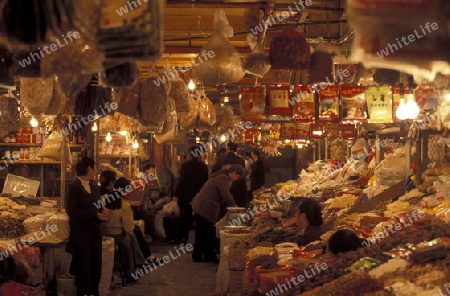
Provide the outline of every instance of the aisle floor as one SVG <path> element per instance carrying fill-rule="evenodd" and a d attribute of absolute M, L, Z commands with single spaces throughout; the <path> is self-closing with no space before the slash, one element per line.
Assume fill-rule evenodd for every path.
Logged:
<path fill-rule="evenodd" d="M 173 257 L 177 257 L 161 267 L 158 266 L 156 270 L 150 271 L 144 276 L 139 279 L 136 283 L 130 284 L 123 288 L 115 284 L 114 289 L 109 296 L 139 296 L 143 295 L 160 296 L 210 296 L 214 294 L 216 282 L 216 274 L 218 265 L 210 263 L 194 263 L 191 258 L 191 252 L 182 255 L 181 250 L 179 258 L 175 248 L 180 248 L 180 245 L 172 245 L 165 243 L 155 242 L 150 244 L 151 251 L 156 257 L 163 258 L 163 256 L 169 256 L 169 251 L 172 251 Z M 193 244 L 193 238 L 190 238 L 189 243 Z M 117 283 L 119 279 L 116 274 L 116 279 L 115 283 Z M 192 237 L 193 231 L 190 232 Z"/>

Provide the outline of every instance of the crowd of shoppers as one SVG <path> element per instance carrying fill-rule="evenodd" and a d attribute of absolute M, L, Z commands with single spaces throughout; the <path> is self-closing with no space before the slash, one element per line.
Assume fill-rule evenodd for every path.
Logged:
<path fill-rule="evenodd" d="M 115 171 L 107 170 L 101 172 L 98 185 L 94 183 L 97 175 L 95 162 L 92 158 L 84 157 L 76 164 L 77 178 L 68 188 L 65 199 L 65 207 L 69 217 L 70 235 L 67 250 L 72 256 L 71 273 L 76 277 L 77 295 L 99 295 L 99 283 L 101 274 L 102 252 L 102 235 L 112 237 L 125 258 L 124 270 L 127 282 L 136 282 L 132 275 L 135 270 L 143 265 L 150 264 L 155 260 L 150 251 L 146 236 L 155 236 L 155 217 L 160 211 L 163 216 L 163 224 L 166 243 L 188 243 L 190 230 L 195 220 L 195 240 L 192 258 L 194 262 L 218 262 L 215 251 L 216 239 L 215 223 L 222 217 L 228 206 L 247 206 L 251 198 L 250 191 L 264 185 L 264 167 L 257 151 L 250 153 L 237 153 L 237 144 L 230 142 L 227 146 L 226 152 L 217 157 L 211 171 L 208 166 L 196 152 L 197 147 L 191 147 L 186 160 L 180 167 L 177 179 L 169 168 L 148 163 L 143 168 L 144 175 L 141 194 L 126 192 L 122 189 L 130 187 L 130 180 L 123 177 L 117 178 Z M 142 219 L 145 225 L 145 233 L 133 222 Z"/>

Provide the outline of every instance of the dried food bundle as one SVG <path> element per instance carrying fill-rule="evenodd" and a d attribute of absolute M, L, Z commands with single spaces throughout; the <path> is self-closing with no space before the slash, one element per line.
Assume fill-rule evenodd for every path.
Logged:
<path fill-rule="evenodd" d="M 232 110 L 233 109 L 229 106 L 221 106 L 220 104 L 216 104 L 214 105 L 216 112 L 216 122 L 213 127 L 214 128 L 214 132 L 218 135 L 226 132 L 233 129 L 236 124 L 238 124 L 238 121 Z"/>
<path fill-rule="evenodd" d="M 170 97 L 172 97 L 175 101 L 176 107 L 176 111 L 179 112 L 188 112 L 190 108 L 189 101 L 189 90 L 186 84 L 182 79 L 179 78 L 174 80 L 173 79 L 170 91 Z"/>
<path fill-rule="evenodd" d="M 75 20 L 75 8 L 73 0 L 36 0 L 34 1 L 20 0 L 3 1 L 1 13 L 2 15 L 1 29 L 2 35 L 7 37 L 9 44 L 14 45 L 33 45 L 48 41 L 48 33 L 52 32 L 57 35 L 69 31 L 73 28 Z"/>
<path fill-rule="evenodd" d="M 329 82 L 333 80 L 333 59 L 331 55 L 328 51 L 325 44 L 322 40 L 317 46 L 311 56 L 311 62 L 308 79 L 308 83 L 311 84 L 322 82 Z"/>
<path fill-rule="evenodd" d="M 164 121 L 162 129 L 160 132 L 161 135 L 165 134 L 175 129 L 177 124 L 177 114 L 175 105 L 175 101 L 170 97 L 169 96 L 167 100 L 168 102 L 168 112 L 167 119 Z"/>
<path fill-rule="evenodd" d="M 63 133 L 53 132 L 47 139 L 43 144 L 42 148 L 39 151 L 37 155 L 39 157 L 44 157 L 53 159 L 59 161 L 61 160 L 62 139 Z M 65 150 L 65 156 L 67 163 L 71 163 L 70 150 L 68 143 L 64 148 Z"/>
<path fill-rule="evenodd" d="M 198 119 L 199 113 L 199 105 L 194 97 L 190 97 L 189 100 L 189 111 L 187 112 L 182 112 L 178 113 L 178 117 L 180 122 L 180 127 L 183 129 L 187 129 L 194 128 Z"/>
<path fill-rule="evenodd" d="M 311 61 L 311 56 L 310 47 L 307 41 L 299 32 L 294 29 L 288 29 L 280 32 L 273 38 L 270 47 L 269 57 L 272 65 L 272 69 L 309 69 Z"/>
<path fill-rule="evenodd" d="M 142 85 L 141 81 L 137 81 L 132 87 L 124 88 L 120 88 L 117 92 L 116 97 L 116 101 L 118 105 L 117 111 L 137 119 L 139 118 L 138 113 L 140 98 L 140 93 Z"/>
<path fill-rule="evenodd" d="M 132 86 L 136 83 L 139 78 L 139 69 L 135 62 L 127 62 L 117 65 L 118 64 L 104 63 L 105 70 L 101 74 L 101 82 L 107 86 L 114 87 L 128 87 Z"/>
<path fill-rule="evenodd" d="M 158 79 L 155 83 L 156 86 L 164 88 L 167 95 L 168 96 L 170 95 L 172 83 L 172 80 L 174 80 L 178 77 L 178 73 L 173 71 L 171 66 L 170 64 L 166 64 L 163 69 L 155 73 L 153 73 L 148 77 L 152 77 Z"/>
<path fill-rule="evenodd" d="M 21 78 L 20 82 L 21 88 L 21 102 L 23 105 L 31 114 L 36 115 L 41 114 L 46 112 L 48 108 L 53 97 L 54 87 L 54 77 L 50 78 Z"/>
<path fill-rule="evenodd" d="M 247 36 L 247 42 L 251 48 L 252 52 L 249 56 L 245 65 L 246 72 L 259 77 L 263 77 L 270 69 L 271 65 L 269 56 L 265 54 L 263 49 L 261 45 L 257 43 L 257 37 L 254 35 L 249 33 Z"/>
<path fill-rule="evenodd" d="M 166 90 L 162 87 L 156 85 L 157 78 L 152 77 L 148 77 L 143 81 L 140 93 L 139 110 L 139 118 L 140 122 L 144 125 L 156 124 L 158 125 L 163 123 L 166 119 L 168 115 L 168 109 L 167 94 Z"/>
<path fill-rule="evenodd" d="M 240 80 L 244 77 L 245 73 L 241 56 L 230 42 L 228 38 L 233 37 L 233 29 L 230 25 L 223 10 L 219 10 L 215 12 L 214 21 L 214 25 L 216 30 L 210 38 L 205 46 L 201 49 L 199 54 L 194 61 L 196 61 L 192 71 L 193 77 L 198 78 L 208 85 L 219 85 L 236 82 Z"/>
<path fill-rule="evenodd" d="M 211 100 L 204 95 L 202 95 L 199 104 L 199 123 L 203 125 L 205 125 L 209 127 L 213 126 L 216 122 L 216 111 Z"/>
<path fill-rule="evenodd" d="M 66 105 L 68 101 L 67 97 L 62 89 L 62 88 L 58 81 L 58 79 L 55 75 L 54 80 L 53 95 L 49 105 L 47 109 L 44 113 L 46 115 L 58 115 L 63 109 Z"/>

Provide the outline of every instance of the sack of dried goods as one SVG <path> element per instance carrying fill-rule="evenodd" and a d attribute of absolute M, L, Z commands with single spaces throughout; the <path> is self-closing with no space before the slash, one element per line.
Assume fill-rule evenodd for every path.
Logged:
<path fill-rule="evenodd" d="M 168 114 L 168 110 L 167 95 L 166 91 L 163 87 L 159 86 L 154 82 L 158 79 L 154 77 L 148 77 L 142 82 L 142 86 L 140 91 L 139 110 L 139 119 L 144 125 L 155 124 L 162 124 L 167 118 Z"/>
<path fill-rule="evenodd" d="M 186 84 L 182 79 L 178 77 L 178 78 L 172 81 L 172 83 L 170 91 L 170 96 L 174 99 L 176 106 L 176 111 L 179 112 L 188 112 L 190 108 L 189 103 L 189 90 Z"/>
<path fill-rule="evenodd" d="M 118 105 L 117 112 L 119 112 L 134 118 L 138 118 L 138 111 L 140 99 L 140 93 L 142 84 L 139 79 L 132 87 L 125 88 L 121 88 L 117 91 L 116 100 Z"/>
<path fill-rule="evenodd" d="M 202 80 L 205 84 L 212 85 L 218 85 L 236 82 L 242 79 L 245 74 L 241 56 L 230 42 L 228 38 L 233 37 L 233 29 L 230 25 L 223 10 L 219 10 L 215 12 L 214 21 L 214 25 L 216 30 L 205 46 L 201 49 L 199 54 L 195 60 L 195 67 L 193 67 L 192 72 L 193 77 Z"/>
<path fill-rule="evenodd" d="M 54 80 L 53 95 L 49 105 L 47 109 L 44 113 L 46 115 L 56 115 L 60 114 L 60 113 L 66 105 L 68 101 L 68 99 L 58 81 L 58 79 L 55 75 Z"/>
<path fill-rule="evenodd" d="M 311 84 L 322 82 L 332 81 L 333 77 L 333 59 L 331 55 L 328 51 L 325 44 L 322 40 L 317 46 L 311 56 L 311 63 L 309 71 L 308 83 Z"/>
<path fill-rule="evenodd" d="M 245 65 L 245 71 L 258 77 L 262 77 L 270 70 L 271 66 L 269 57 L 265 54 L 263 49 L 261 45 L 257 43 L 257 37 L 250 33 L 247 36 L 247 42 L 251 48 L 252 52 L 249 56 Z"/>
<path fill-rule="evenodd" d="M 300 33 L 294 29 L 288 29 L 280 32 L 273 38 L 270 47 L 269 57 L 272 65 L 272 69 L 309 69 L 311 61 L 311 54 L 310 47 L 308 43 L 301 33 Z"/>
<path fill-rule="evenodd" d="M 168 113 L 167 118 L 163 124 L 162 130 L 160 132 L 161 135 L 165 134 L 171 131 L 176 128 L 177 122 L 177 114 L 175 105 L 175 101 L 170 97 L 168 97 Z"/>
<path fill-rule="evenodd" d="M 229 106 L 221 106 L 220 104 L 216 104 L 214 105 L 216 112 L 217 116 L 216 117 L 216 122 L 213 127 L 214 129 L 215 134 L 219 135 L 233 129 L 236 123 L 238 125 L 238 121 L 232 110 L 233 109 Z"/>
<path fill-rule="evenodd" d="M 21 83 L 21 102 L 23 105 L 31 114 L 36 115 L 40 114 L 45 113 L 49 106 L 53 96 L 54 78 L 21 78 L 20 85 Z"/>
<path fill-rule="evenodd" d="M 104 64 L 105 69 L 100 76 L 102 84 L 112 87 L 127 87 L 132 86 L 136 83 L 139 78 L 139 69 L 136 64 L 137 63 L 131 62 L 127 62 L 118 65 L 113 63 L 113 65 L 106 63 Z"/>
<path fill-rule="evenodd" d="M 213 126 L 216 122 L 216 111 L 210 99 L 203 95 L 200 100 L 199 105 L 199 118 L 200 124 L 202 124 L 210 127 Z"/>
<path fill-rule="evenodd" d="M 178 117 L 180 121 L 180 127 L 183 129 L 189 129 L 195 127 L 198 118 L 199 112 L 199 105 L 194 97 L 190 97 L 189 100 L 189 111 L 187 112 L 180 112 L 178 113 Z"/>

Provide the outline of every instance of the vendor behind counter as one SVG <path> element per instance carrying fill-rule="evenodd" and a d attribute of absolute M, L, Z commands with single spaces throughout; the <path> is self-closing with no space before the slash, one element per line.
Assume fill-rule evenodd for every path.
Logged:
<path fill-rule="evenodd" d="M 323 233 L 322 227 L 323 223 L 322 212 L 322 207 L 320 203 L 313 198 L 306 198 L 300 203 L 298 210 L 295 215 L 297 225 L 299 229 L 299 236 L 294 240 L 299 246 L 303 246 L 315 241 L 320 240 Z"/>

